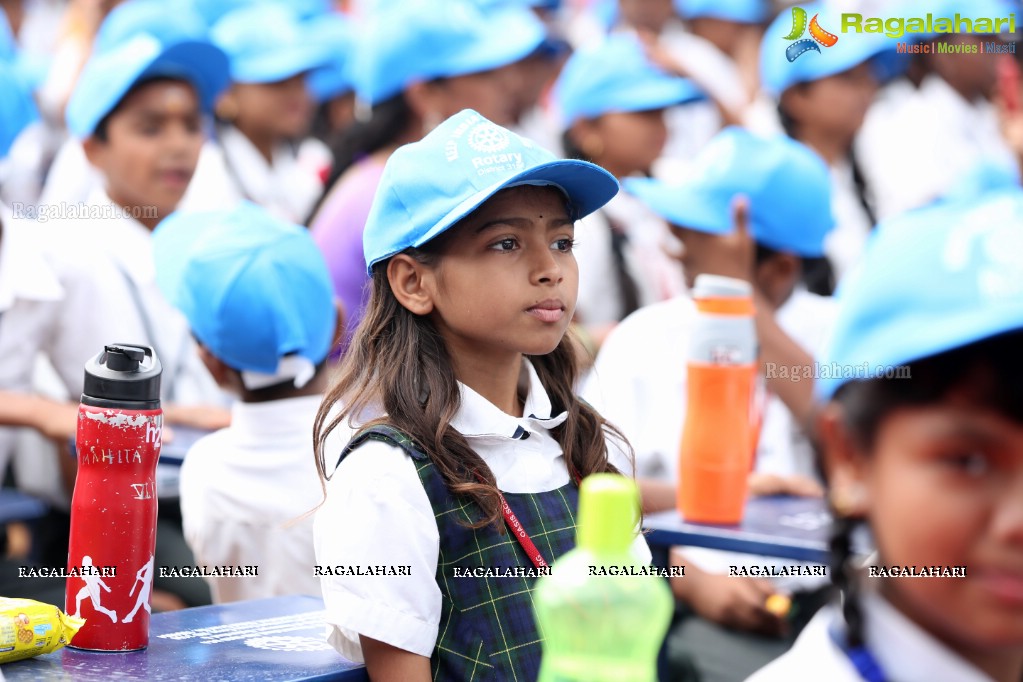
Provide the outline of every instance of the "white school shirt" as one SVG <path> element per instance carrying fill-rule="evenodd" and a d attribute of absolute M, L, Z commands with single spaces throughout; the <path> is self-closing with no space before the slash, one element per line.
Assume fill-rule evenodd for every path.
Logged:
<path fill-rule="evenodd" d="M 609 422 L 618 427 L 634 448 L 637 478 L 648 478 L 674 483 L 678 480 L 678 455 L 686 411 L 686 357 L 688 340 L 696 312 L 695 304 L 687 295 L 642 308 L 621 322 L 609 335 L 597 356 L 594 369 L 583 388 L 583 397 L 597 408 Z M 755 471 L 785 476 L 799 474 L 817 479 L 812 447 L 788 409 L 778 397 L 771 395 L 766 401 L 755 463 Z M 797 288 L 776 313 L 777 324 L 796 342 L 813 355 L 822 346 L 833 323 L 835 308 L 833 300 Z M 730 565 L 764 565 L 764 557 L 688 547 L 685 556 L 705 570 L 724 573 Z M 804 587 L 821 581 L 799 577 L 774 579 L 777 584 Z"/>
<path fill-rule="evenodd" d="M 187 321 L 181 313 L 168 302 L 156 284 L 151 230 L 132 218 L 124 215 L 124 209 L 116 205 L 100 190 L 95 190 L 84 206 L 90 215 L 117 216 L 98 219 L 84 218 L 63 220 L 53 224 L 48 237 L 57 241 L 67 258 L 74 258 L 83 241 L 96 245 L 104 257 L 82 261 L 104 291 L 117 293 L 90 303 L 90 313 L 102 317 L 107 325 L 119 320 L 129 326 L 124 338 L 110 339 L 115 342 L 144 343 L 155 347 L 162 364 L 161 397 L 165 401 L 181 405 L 227 404 L 229 398 L 219 388 L 201 361 Z"/>
<path fill-rule="evenodd" d="M 439 534 L 431 505 L 412 459 L 398 447 L 370 439 L 346 457 L 327 484 L 327 499 L 315 517 L 314 534 L 317 565 L 410 566 L 410 576 L 322 577 L 321 586 L 326 609 L 327 639 L 345 658 L 363 663 L 359 634 L 423 656 L 432 656 L 438 636 L 442 595 L 435 578 L 439 553 Z M 550 401 L 531 364 L 524 360 L 520 386 L 528 386 L 523 419 L 509 416 L 467 386 L 460 384 L 461 406 L 451 423 L 489 466 L 501 491 L 512 493 L 535 493 L 553 490 L 568 484 L 569 476 L 561 448 L 548 431 L 564 422 L 568 414 L 552 415 Z M 626 456 L 609 440 L 609 459 L 621 472 L 632 475 Z M 643 536 L 638 533 L 632 549 L 640 563 L 649 564 L 651 555 Z M 521 428 L 530 435 L 526 439 L 513 437 Z M 328 472 L 337 461 L 327 460 Z"/>
<path fill-rule="evenodd" d="M 861 259 L 873 226 L 856 190 L 851 164 L 846 160 L 842 160 L 830 166 L 832 199 L 831 204 L 835 222 L 834 228 L 824 237 L 824 251 L 834 271 L 836 283 L 840 281 Z"/>
<path fill-rule="evenodd" d="M 687 296 L 679 296 L 667 301 L 642 308 L 628 317 L 611 332 L 597 357 L 593 373 L 583 389 L 583 397 L 596 406 L 607 419 L 621 430 L 635 450 L 637 476 L 675 482 L 678 474 L 678 455 L 686 409 L 686 350 L 696 311 L 694 302 Z M 767 401 L 756 460 L 756 471 L 786 476 L 798 474 L 814 477 L 813 455 L 808 442 L 779 398 L 772 396 Z M 821 347 L 831 327 L 835 311 L 834 301 L 797 288 L 776 313 L 779 326 L 806 351 L 813 354 Z"/>
<path fill-rule="evenodd" d="M 319 174 L 330 166 L 330 151 L 320 142 L 312 138 L 304 139 L 295 150 L 290 145 L 280 145 L 273 151 L 273 162 L 269 163 L 245 135 L 233 126 L 226 125 L 218 127 L 218 139 L 210 156 L 210 162 L 198 166 L 190 187 L 195 186 L 195 192 L 183 199 L 180 207 L 182 211 L 209 210 L 229 206 L 246 199 L 260 205 L 279 218 L 303 225 L 323 190 L 323 178 Z"/>
<path fill-rule="evenodd" d="M 880 596 L 867 591 L 860 596 L 864 619 L 864 637 L 868 648 L 882 669 L 887 680 L 902 682 L 991 682 L 991 678 L 926 632 Z M 839 607 L 832 605 L 821 609 L 804 628 L 790 650 L 748 678 L 747 682 L 789 682 L 826 680 L 830 682 L 864 682 L 847 656 L 831 638 L 828 630 L 836 624 L 844 625 Z"/>
<path fill-rule="evenodd" d="M 94 301 L 112 291 L 90 276 L 84 264 L 96 256 L 87 243 L 70 258 L 64 257 L 47 243 L 41 224 L 27 219 L 15 218 L 7 207 L 0 203 L 0 221 L 2 228 L 0 239 L 0 390 L 33 393 L 33 375 L 39 353 L 48 359 L 68 395 L 76 401 L 82 390 L 85 363 L 116 336 L 125 333 L 126 326 L 114 319 L 109 327 L 94 313 Z M 17 429 L 0 427 L 0 470 L 5 466 L 11 454 Z"/>
<path fill-rule="evenodd" d="M 966 100 L 940 77 L 931 74 L 914 90 L 905 83 L 872 107 L 858 136 L 857 154 L 877 199 L 879 220 L 921 206 L 941 197 L 982 160 L 1015 169 L 1015 157 L 1001 134 L 995 106 L 985 100 L 971 102 Z"/>
<path fill-rule="evenodd" d="M 314 556 L 311 516 L 293 524 L 299 517 L 315 508 L 322 499 L 322 490 L 314 459 L 311 436 L 314 420 L 323 396 L 306 396 L 256 403 L 236 402 L 232 407 L 232 425 L 198 440 L 190 449 L 181 468 L 180 497 L 184 536 L 199 565 L 217 566 L 257 566 L 258 576 L 208 578 L 214 603 L 297 594 L 319 595 L 319 580 L 313 575 Z"/>

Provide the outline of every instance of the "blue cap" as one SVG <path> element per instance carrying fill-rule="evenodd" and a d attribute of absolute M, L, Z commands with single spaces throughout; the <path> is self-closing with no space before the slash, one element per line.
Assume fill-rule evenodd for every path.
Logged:
<path fill-rule="evenodd" d="M 666 73 L 650 62 L 638 40 L 632 35 L 620 34 L 611 36 L 597 46 L 574 53 L 565 65 L 555 85 L 554 95 L 562 120 L 562 127 L 566 129 L 579 119 L 596 117 L 609 112 L 632 112 L 659 109 L 703 98 L 703 93 L 689 80 Z"/>
<path fill-rule="evenodd" d="M 152 235 L 157 284 L 169 301 L 185 315 L 196 338 L 217 358 L 242 373 L 247 388 L 254 389 L 294 377 L 302 385 L 312 377 L 313 368 L 327 357 L 337 324 L 333 288 L 323 256 L 305 228 L 279 220 L 255 204 L 243 202 L 231 209 L 197 213 L 174 213 L 160 223 Z"/>
<path fill-rule="evenodd" d="M 700 153 L 686 183 L 668 184 L 658 180 L 631 178 L 625 180 L 625 188 L 671 224 L 713 234 L 727 234 L 733 230 L 733 202 L 736 196 L 742 195 L 748 198 L 750 231 L 756 242 L 772 249 L 808 257 L 822 256 L 824 238 L 834 225 L 831 209 L 830 173 L 824 161 L 806 146 L 785 136 L 760 137 L 738 127 L 728 127 L 715 136 Z"/>
<path fill-rule="evenodd" d="M 94 51 L 104 52 L 122 43 L 140 33 L 147 33 L 156 38 L 163 44 L 171 44 L 185 40 L 206 40 L 207 28 L 201 16 L 188 3 L 175 7 L 173 11 L 168 11 L 167 3 L 163 0 L 129 0 L 114 7 L 100 25 L 94 43 Z"/>
<path fill-rule="evenodd" d="M 318 102 L 329 100 L 351 91 L 353 87 L 351 72 L 352 25 L 342 14 L 333 12 L 315 17 L 305 22 L 306 30 L 306 40 L 311 43 L 318 42 L 323 45 L 328 58 L 324 64 L 311 71 L 307 78 L 307 85 L 310 92 Z"/>
<path fill-rule="evenodd" d="M 618 191 L 618 181 L 606 170 L 588 162 L 559 159 L 533 142 L 489 121 L 478 113 L 467 109 L 449 118 L 420 141 L 400 147 L 387 161 L 364 229 L 364 254 L 370 276 L 374 265 L 410 247 L 418 247 L 433 239 L 472 212 L 501 189 L 518 185 L 549 185 L 559 188 L 568 199 L 573 219 L 579 219 L 606 204 Z"/>
<path fill-rule="evenodd" d="M 196 89 L 203 112 L 212 112 L 216 99 L 228 84 L 228 67 L 226 55 L 212 44 L 202 41 L 185 41 L 166 46 L 162 45 L 159 40 L 148 34 L 139 34 L 105 52 L 93 54 L 83 68 L 66 109 L 66 118 L 69 131 L 77 138 L 84 139 L 93 133 L 99 122 L 113 110 L 136 83 L 155 77 L 167 77 L 190 82 Z"/>
<path fill-rule="evenodd" d="M 777 96 L 795 84 L 814 81 L 850 70 L 860 64 L 896 50 L 897 40 L 888 38 L 884 34 L 870 33 L 841 32 L 841 11 L 827 4 L 814 3 L 792 8 L 778 15 L 765 32 L 760 49 L 760 67 L 761 87 L 770 95 Z M 815 15 L 821 29 L 838 40 L 828 48 L 810 36 L 809 27 Z M 876 69 L 879 80 L 889 73 L 892 65 Z"/>
<path fill-rule="evenodd" d="M 237 9 L 223 16 L 210 30 L 210 39 L 229 56 L 231 81 L 241 83 L 271 83 L 281 81 L 312 70 L 329 62 L 329 51 L 318 41 L 309 41 L 297 14 L 285 5 L 274 2 L 261 2 Z"/>
<path fill-rule="evenodd" d="M 985 195 L 981 200 L 954 204 L 944 204 L 907 213 L 877 227 L 859 266 L 847 275 L 839 289 L 839 310 L 832 336 L 821 357 L 821 366 L 831 370 L 814 385 L 817 398 L 823 402 L 831 398 L 839 387 L 850 380 L 884 376 L 890 369 L 1023 327 L 1023 192 L 1016 190 Z"/>
<path fill-rule="evenodd" d="M 373 14 L 356 38 L 353 69 L 356 92 L 360 100 L 375 105 L 398 94 L 414 82 L 464 75 L 491 70 L 516 62 L 528 56 L 541 45 L 545 37 L 545 27 L 532 11 L 521 6 L 505 5 L 484 9 L 467 0 L 403 0 L 400 4 L 390 5 Z"/>
<path fill-rule="evenodd" d="M 674 0 L 674 5 L 677 13 L 684 19 L 689 19 L 705 17 L 720 19 L 738 23 L 748 23 L 753 24 L 763 22 L 768 16 L 770 0 Z"/>

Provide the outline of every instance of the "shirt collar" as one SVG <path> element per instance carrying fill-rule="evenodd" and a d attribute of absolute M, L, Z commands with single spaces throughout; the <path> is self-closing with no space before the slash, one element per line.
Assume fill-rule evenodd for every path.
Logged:
<path fill-rule="evenodd" d="M 519 379 L 520 396 L 524 393 L 524 405 L 523 418 L 517 418 L 507 414 L 469 387 L 459 382 L 461 407 L 450 423 L 453 428 L 467 438 L 497 436 L 517 439 L 526 437 L 529 432 L 538 429 L 550 430 L 562 424 L 567 418 L 567 411 L 552 416 L 552 406 L 548 395 L 531 363 L 524 358 Z"/>
<path fill-rule="evenodd" d="M 918 679 L 923 680 L 954 679 L 963 682 L 988 682 L 989 678 L 971 664 L 947 648 L 909 619 L 878 594 L 868 590 L 861 595 L 865 621 L 864 630 L 868 647 L 889 679 L 894 680 Z"/>
<path fill-rule="evenodd" d="M 40 230 L 41 224 L 23 219 L 15 219 L 11 211 L 4 205 L 0 203 L 0 221 L 2 228 L 0 239 L 0 310 L 8 310 L 17 299 L 40 301 L 57 301 L 63 297 L 64 291 L 56 274 L 46 260 L 36 240 L 29 234 L 30 230 Z"/>

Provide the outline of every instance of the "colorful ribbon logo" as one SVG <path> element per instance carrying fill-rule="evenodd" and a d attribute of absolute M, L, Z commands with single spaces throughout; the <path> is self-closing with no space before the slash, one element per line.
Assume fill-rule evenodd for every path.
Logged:
<path fill-rule="evenodd" d="M 793 62 L 800 56 L 809 51 L 821 52 L 818 43 L 826 47 L 832 47 L 837 43 L 838 37 L 822 28 L 818 22 L 818 14 L 815 14 L 809 23 L 809 33 L 812 39 L 799 39 L 807 29 L 807 13 L 802 7 L 792 7 L 792 31 L 783 39 L 788 40 L 797 40 L 786 48 L 786 56 L 789 62 Z"/>

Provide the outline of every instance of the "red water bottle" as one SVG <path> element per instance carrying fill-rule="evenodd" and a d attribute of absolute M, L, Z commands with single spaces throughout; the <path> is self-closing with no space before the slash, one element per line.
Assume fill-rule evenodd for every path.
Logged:
<path fill-rule="evenodd" d="M 110 345 L 86 364 L 76 440 L 78 468 L 72 501 L 65 612 L 87 619 L 74 639 L 74 648 L 107 651 L 127 651 L 145 648 L 149 643 L 150 595 L 153 583 L 157 512 L 156 467 L 161 447 L 162 415 L 159 398 L 161 365 L 152 348 L 127 344 Z"/>

